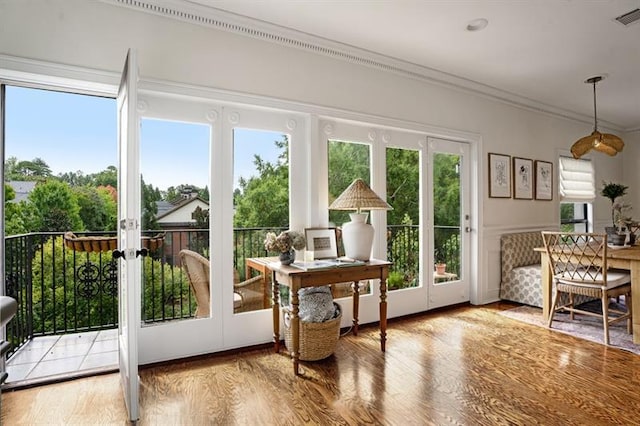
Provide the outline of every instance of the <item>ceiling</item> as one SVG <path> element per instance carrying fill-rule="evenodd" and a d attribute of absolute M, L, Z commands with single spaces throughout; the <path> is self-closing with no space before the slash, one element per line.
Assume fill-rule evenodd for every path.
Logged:
<path fill-rule="evenodd" d="M 597 111 L 600 125 L 620 131 L 640 130 L 640 20 L 626 26 L 614 20 L 615 18 L 640 7 L 640 0 L 475 0 L 247 0 L 186 0 L 188 4 L 208 7 L 246 17 L 281 26 L 291 38 L 291 30 L 301 31 L 300 37 L 316 36 L 406 62 L 407 67 L 419 66 L 472 82 L 482 91 L 508 93 L 524 104 L 535 104 L 538 108 L 575 114 L 585 120 L 593 120 L 593 86 L 583 83 L 587 78 L 602 74 L 606 78 L 597 85 Z M 486 18 L 489 24 L 484 30 L 474 32 L 466 31 L 467 24 L 477 18 Z"/>

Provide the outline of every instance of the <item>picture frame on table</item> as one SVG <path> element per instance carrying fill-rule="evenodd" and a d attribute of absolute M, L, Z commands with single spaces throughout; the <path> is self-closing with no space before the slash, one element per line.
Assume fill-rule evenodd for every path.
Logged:
<path fill-rule="evenodd" d="M 511 186 L 512 181 L 511 176 L 511 157 L 507 155 L 492 153 L 488 153 L 489 171 L 489 198 L 511 198 L 512 195 Z"/>
<path fill-rule="evenodd" d="M 551 162 L 536 160 L 534 164 L 535 172 L 535 199 L 549 201 L 553 199 L 553 165 Z"/>
<path fill-rule="evenodd" d="M 513 177 L 514 199 L 533 199 L 534 177 L 533 160 L 519 157 L 513 157 Z"/>
<path fill-rule="evenodd" d="M 306 248 L 307 251 L 313 251 L 313 260 L 320 259 L 334 259 L 338 256 L 336 228 L 305 228 Z"/>

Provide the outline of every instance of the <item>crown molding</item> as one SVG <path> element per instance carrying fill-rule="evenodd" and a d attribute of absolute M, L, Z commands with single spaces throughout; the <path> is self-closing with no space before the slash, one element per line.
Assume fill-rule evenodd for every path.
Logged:
<path fill-rule="evenodd" d="M 486 98 L 520 108 L 591 125 L 593 125 L 593 117 L 550 105 L 488 85 L 437 70 L 316 36 L 281 26 L 235 14 L 187 0 L 100 0 L 101 2 L 182 21 L 188 23 L 208 27 L 294 48 L 399 75 Z M 619 125 L 605 121 L 600 121 L 601 127 L 616 131 L 625 131 Z"/>
<path fill-rule="evenodd" d="M 104 71 L 70 65 L 62 64 L 0 54 L 0 81 L 7 83 L 16 83 L 22 86 L 47 86 L 53 89 L 64 90 L 70 88 L 77 92 L 101 96 L 115 97 L 120 79 L 120 73 Z"/>

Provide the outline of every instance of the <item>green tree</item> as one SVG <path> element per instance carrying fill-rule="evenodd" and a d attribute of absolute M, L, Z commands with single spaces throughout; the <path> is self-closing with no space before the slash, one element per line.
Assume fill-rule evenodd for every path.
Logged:
<path fill-rule="evenodd" d="M 28 227 L 31 232 L 39 231 L 41 232 L 70 231 L 79 231 L 84 230 L 83 223 L 79 213 L 80 209 L 77 199 L 75 195 L 67 184 L 54 179 L 50 179 L 37 185 L 29 195 L 28 199 L 33 216 Z"/>
<path fill-rule="evenodd" d="M 329 206 L 356 178 L 360 178 L 370 185 L 370 149 L 368 145 L 362 144 L 338 141 L 331 140 L 328 145 L 329 177 L 328 187 L 329 193 Z M 329 211 L 329 220 L 338 226 L 350 220 L 348 211 Z"/>
<path fill-rule="evenodd" d="M 5 162 L 4 168 L 5 178 L 3 178 L 7 181 L 24 180 L 24 176 L 21 175 L 17 170 L 18 159 L 14 156 L 10 156 Z"/>
<path fill-rule="evenodd" d="M 115 276 L 118 267 L 113 262 L 109 253 L 83 252 L 76 252 L 64 247 L 63 237 L 57 236 L 48 239 L 34 253 L 31 267 L 33 283 L 43 283 L 47 285 L 33 285 L 33 305 L 40 308 L 33 310 L 35 333 L 60 334 L 70 329 L 95 328 L 112 328 L 118 320 L 117 283 Z M 149 256 L 143 260 L 143 320 L 150 321 L 168 318 L 188 318 L 196 311 L 196 300 L 190 296 L 189 284 L 180 267 L 173 267 Z"/>
<path fill-rule="evenodd" d="M 437 226 L 460 226 L 460 191 L 459 168 L 458 164 L 460 160 L 459 155 L 438 153 L 434 155 L 433 197 L 434 201 L 434 224 Z"/>
<path fill-rule="evenodd" d="M 160 192 L 150 184 L 145 184 L 144 180 L 141 176 L 142 204 L 142 230 L 154 230 L 158 229 L 157 216 L 157 206 L 156 202 L 161 200 Z"/>
<path fill-rule="evenodd" d="M 92 177 L 85 175 L 80 169 L 76 172 L 70 172 L 62 173 L 58 174 L 58 178 L 62 181 L 65 182 L 71 186 L 79 186 L 88 185 L 92 183 Z"/>
<path fill-rule="evenodd" d="M 40 158 L 36 158 L 31 161 L 20 161 L 16 166 L 16 171 L 21 175 L 27 178 L 30 180 L 43 179 L 51 176 L 51 172 L 50 168 L 46 162 Z"/>
<path fill-rule="evenodd" d="M 188 184 L 181 184 L 177 186 L 171 186 L 166 190 L 164 195 L 162 199 L 171 203 L 177 203 L 184 199 L 192 196 L 192 194 L 196 194 L 205 200 L 209 201 L 209 194 L 208 187 L 200 188 L 194 185 Z"/>
<path fill-rule="evenodd" d="M 253 176 L 247 179 L 242 177 L 239 181 L 239 190 L 235 192 L 234 203 L 235 207 L 234 226 L 239 228 L 262 227 L 287 227 L 289 223 L 289 176 L 288 145 L 288 137 L 283 134 L 283 140 L 274 142 L 276 147 L 281 150 L 276 164 L 265 161 L 258 155 L 254 156 L 254 164 L 259 176 Z"/>
<path fill-rule="evenodd" d="M 84 228 L 91 231 L 115 231 L 117 218 L 117 206 L 109 191 L 105 187 L 98 188 L 90 186 L 81 186 L 71 188 L 77 199 L 80 209 L 79 213 L 84 225 Z"/>
<path fill-rule="evenodd" d="M 387 201 L 394 209 L 387 212 L 387 223 L 397 225 L 406 223 L 407 216 L 410 223 L 416 225 L 420 223 L 419 198 L 420 183 L 419 156 L 419 152 L 411 150 L 395 148 L 391 148 L 386 150 L 387 192 Z"/>
<path fill-rule="evenodd" d="M 21 206 L 13 201 L 16 195 L 14 189 L 6 183 L 4 185 L 5 192 L 4 193 L 5 231 L 5 235 L 15 235 L 28 232 L 21 213 Z"/>
<path fill-rule="evenodd" d="M 106 170 L 90 175 L 91 183 L 95 186 L 110 186 L 117 189 L 118 187 L 118 177 L 117 168 L 114 166 L 108 166 Z"/>

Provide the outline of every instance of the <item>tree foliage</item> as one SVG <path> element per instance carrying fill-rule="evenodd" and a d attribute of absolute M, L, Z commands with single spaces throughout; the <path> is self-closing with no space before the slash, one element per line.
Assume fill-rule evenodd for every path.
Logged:
<path fill-rule="evenodd" d="M 72 187 L 73 192 L 76 196 L 80 210 L 79 213 L 85 229 L 92 231 L 115 231 L 117 219 L 117 205 L 108 189 L 104 187 L 94 187 L 86 185 L 84 186 Z"/>
<path fill-rule="evenodd" d="M 80 208 L 76 196 L 67 184 L 57 180 L 51 179 L 37 185 L 28 197 L 29 202 L 33 210 L 32 222 L 29 226 L 29 230 L 38 232 L 73 231 L 80 231 L 84 230 L 84 225 L 80 216 Z"/>
<path fill-rule="evenodd" d="M 170 186 L 167 190 L 160 194 L 162 199 L 171 203 L 176 203 L 185 198 L 191 197 L 193 193 L 195 194 L 204 200 L 209 201 L 209 191 L 208 186 L 201 188 L 195 185 L 187 184 L 182 184 L 175 186 Z"/>
<path fill-rule="evenodd" d="M 33 310 L 34 320 L 34 332 L 47 334 L 87 328 L 106 328 L 118 324 L 117 282 L 115 276 L 118 267 L 111 262 L 111 253 L 93 253 L 77 252 L 64 248 L 62 236 L 47 238 L 39 247 L 32 258 L 32 286 L 33 304 L 39 308 Z M 167 318 L 188 318 L 195 312 L 196 302 L 190 295 L 188 279 L 184 275 L 180 267 L 173 267 L 149 256 L 144 258 L 143 267 L 144 271 L 143 294 L 144 305 L 143 320 L 152 321 Z"/>
<path fill-rule="evenodd" d="M 368 145 L 331 140 L 328 145 L 329 179 L 328 185 L 329 197 L 328 203 L 331 204 L 356 178 L 360 178 L 370 185 L 370 150 Z M 350 221 L 349 212 L 345 211 L 337 211 L 331 210 L 329 213 L 329 221 L 339 226 L 343 223 Z"/>
<path fill-rule="evenodd" d="M 156 202 L 162 199 L 160 192 L 157 188 L 154 188 L 152 184 L 145 184 L 144 180 L 141 176 L 142 207 L 142 229 L 147 230 L 154 230 L 158 229 L 157 214 L 157 204 Z"/>
<path fill-rule="evenodd" d="M 4 201 L 5 227 L 5 235 L 15 235 L 28 232 L 21 211 L 20 205 L 13 202 L 16 195 L 14 189 L 9 185 L 5 183 L 4 188 L 5 192 Z"/>
<path fill-rule="evenodd" d="M 387 201 L 394 209 L 387 212 L 387 223 L 398 225 L 408 223 L 414 225 L 420 224 L 419 197 L 420 186 L 419 155 L 419 151 L 395 148 L 389 148 L 386 152 L 387 176 Z"/>
<path fill-rule="evenodd" d="M 241 178 L 239 182 L 239 190 L 235 192 L 234 203 L 236 212 L 234 218 L 234 226 L 240 228 L 263 227 L 286 227 L 289 223 L 289 172 L 288 149 L 288 137 L 283 134 L 283 141 L 274 141 L 276 148 L 281 150 L 277 163 L 272 163 L 262 160 L 260 156 L 254 156 L 254 162 L 258 175 L 247 178 Z"/>

